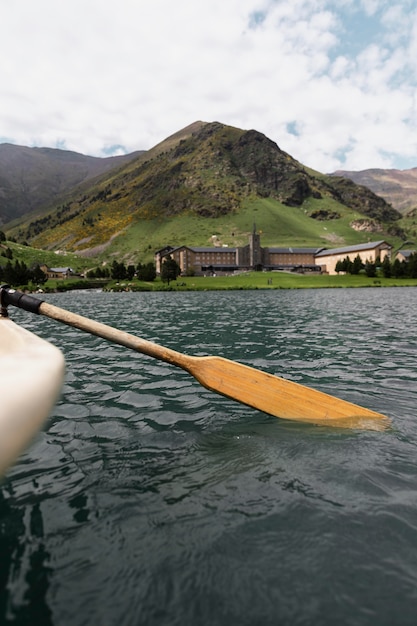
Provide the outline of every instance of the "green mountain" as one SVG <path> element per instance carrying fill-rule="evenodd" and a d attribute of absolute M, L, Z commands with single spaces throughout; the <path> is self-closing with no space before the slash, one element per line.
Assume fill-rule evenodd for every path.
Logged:
<path fill-rule="evenodd" d="M 367 241 L 371 238 L 400 240 L 406 238 L 398 224 L 401 215 L 381 197 L 345 178 L 329 176 L 307 169 L 265 136 L 254 130 L 246 131 L 218 123 L 196 122 L 168 138 L 150 150 L 107 172 L 93 181 L 74 188 L 48 211 L 25 217 L 7 227 L 8 234 L 39 248 L 71 251 L 81 255 L 107 259 L 114 255 L 132 262 L 149 260 L 156 249 L 169 245 L 244 245 L 255 222 L 262 236 L 262 245 L 336 246 Z"/>
<path fill-rule="evenodd" d="M 80 154 L 70 151 L 47 148 L 32 148 L 5 143 L 0 145 L 0 225 L 33 211 L 49 208 L 55 202 L 59 202 L 63 195 L 82 183 L 90 180 L 129 161 L 140 153 L 106 158 L 98 158 Z"/>

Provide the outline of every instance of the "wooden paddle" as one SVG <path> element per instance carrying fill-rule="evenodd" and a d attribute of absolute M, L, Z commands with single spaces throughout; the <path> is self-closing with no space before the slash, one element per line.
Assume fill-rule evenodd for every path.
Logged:
<path fill-rule="evenodd" d="M 184 369 L 206 388 L 249 406 L 277 417 L 328 426 L 377 430 L 384 430 L 390 425 L 389 419 L 384 415 L 318 391 L 236 362 L 221 357 L 211 356 L 198 357 L 186 355 L 55 306 L 37 298 L 2 286 L 2 306 L 10 304 L 26 310 L 40 314 L 157 359 Z"/>

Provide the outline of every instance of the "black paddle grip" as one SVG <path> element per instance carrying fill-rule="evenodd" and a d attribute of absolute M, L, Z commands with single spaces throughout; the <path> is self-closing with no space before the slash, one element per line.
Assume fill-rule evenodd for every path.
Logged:
<path fill-rule="evenodd" d="M 40 299 L 11 288 L 9 285 L 0 285 L 2 315 L 9 304 L 33 313 L 39 314 L 39 308 L 43 301 Z"/>

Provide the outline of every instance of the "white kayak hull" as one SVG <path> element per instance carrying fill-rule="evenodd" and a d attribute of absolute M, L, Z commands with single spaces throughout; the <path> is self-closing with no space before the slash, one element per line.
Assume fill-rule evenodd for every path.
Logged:
<path fill-rule="evenodd" d="M 35 435 L 42 427 L 57 399 L 63 384 L 65 364 L 63 355 L 56 347 L 16 324 L 8 318 L 0 317 L 0 477 L 29 444 Z"/>

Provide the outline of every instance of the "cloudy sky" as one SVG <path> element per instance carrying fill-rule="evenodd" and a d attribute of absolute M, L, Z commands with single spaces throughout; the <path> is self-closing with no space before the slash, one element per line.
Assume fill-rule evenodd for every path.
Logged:
<path fill-rule="evenodd" d="M 217 121 L 244 129 L 257 129 L 301 162 L 324 173 L 342 169 L 358 170 L 376 167 L 406 169 L 417 166 L 417 0 L 28 0 L 0 0 L 0 142 L 68 149 L 97 157 L 149 148 L 195 120 Z"/>

